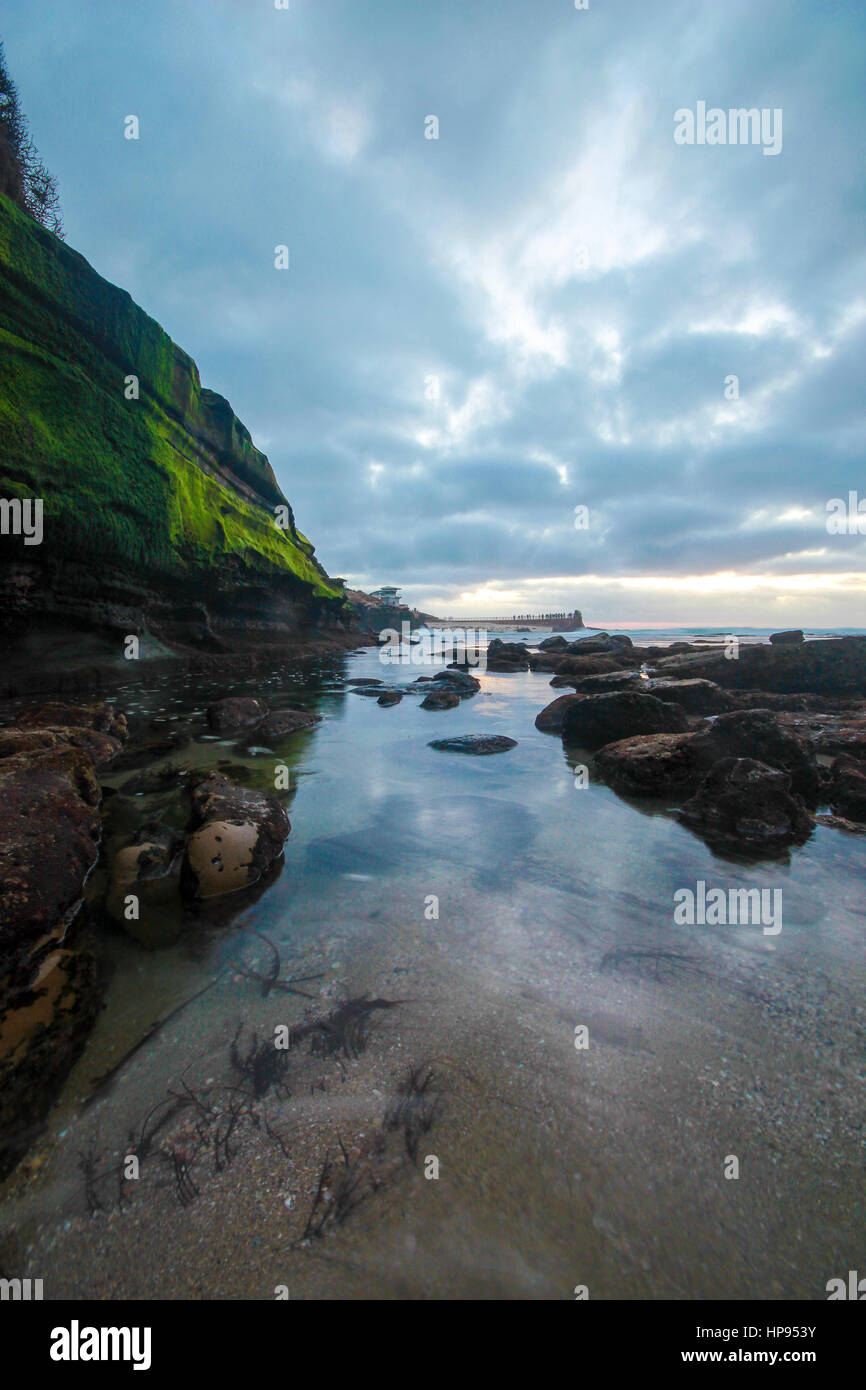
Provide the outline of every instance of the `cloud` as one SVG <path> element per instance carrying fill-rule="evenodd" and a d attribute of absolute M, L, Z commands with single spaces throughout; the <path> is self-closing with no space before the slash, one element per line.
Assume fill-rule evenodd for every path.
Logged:
<path fill-rule="evenodd" d="M 197 359 L 204 382 L 223 393 L 268 453 L 302 527 L 330 571 L 370 584 L 397 583 L 421 606 L 503 603 L 514 610 L 578 608 L 605 621 L 768 622 L 780 615 L 808 626 L 862 621 L 865 538 L 827 535 L 826 500 L 865 486 L 861 366 L 866 341 L 860 155 L 866 135 L 861 87 L 866 11 L 788 0 L 764 9 L 744 0 L 720 7 L 628 1 L 578 12 L 555 0 L 384 6 L 302 3 L 280 13 L 227 0 L 187 8 L 156 0 L 140 13 L 96 0 L 83 9 L 36 0 L 6 23 L 7 54 L 45 160 L 59 177 L 69 241 L 126 288 Z M 724 108 L 757 105 L 784 110 L 784 151 L 772 160 L 750 147 L 676 146 L 672 113 L 701 99 Z M 118 134 L 126 112 L 140 112 L 143 138 L 136 150 Z M 291 271 L 273 270 L 273 246 L 290 245 Z M 589 531 L 574 530 L 574 506 L 590 507 Z M 427 114 L 439 115 L 440 140 L 423 138 Z M 68 102 L 69 71 L 78 74 L 76 103 Z"/>

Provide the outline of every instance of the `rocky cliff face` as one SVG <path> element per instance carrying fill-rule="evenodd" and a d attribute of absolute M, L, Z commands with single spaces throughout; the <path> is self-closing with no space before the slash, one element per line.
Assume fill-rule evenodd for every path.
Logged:
<path fill-rule="evenodd" d="M 120 646 L 126 634 L 150 635 L 162 644 L 204 651 L 231 651 L 350 623 L 342 586 L 330 581 L 301 534 L 269 464 L 225 399 L 201 386 L 196 365 L 124 292 L 101 278 L 85 259 L 0 196 L 0 439 L 0 632 L 13 643 L 42 628 L 96 630 Z M 42 500 L 42 536 L 38 541 L 32 504 Z"/>

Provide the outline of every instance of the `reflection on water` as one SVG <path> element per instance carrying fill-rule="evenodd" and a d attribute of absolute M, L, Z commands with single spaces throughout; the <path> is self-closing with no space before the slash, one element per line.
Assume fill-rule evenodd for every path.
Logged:
<path fill-rule="evenodd" d="M 784 863 L 720 858 L 675 820 L 671 803 L 628 803 L 594 780 L 579 790 L 560 739 L 535 731 L 534 716 L 554 696 L 545 673 L 483 674 L 481 693 L 448 711 L 422 711 L 418 694 L 388 709 L 349 693 L 346 678 L 405 684 L 406 674 L 369 651 L 237 682 L 171 682 L 117 693 L 137 739 L 176 730 L 175 745 L 144 765 L 133 757 L 107 777 L 106 834 L 112 847 L 145 817 L 183 825 L 183 783 L 193 771 L 215 767 L 247 785 L 273 790 L 275 763 L 289 766 L 291 835 L 272 875 L 243 898 L 190 909 L 142 942 L 103 928 L 100 947 L 109 976 L 105 1009 L 53 1115 L 44 1171 L 10 1186 L 3 1223 L 14 1251 L 53 1249 L 59 1285 L 151 1296 L 270 1296 L 282 1260 L 303 1296 L 570 1296 L 574 1283 L 590 1281 L 596 1296 L 816 1297 L 863 1245 L 857 1194 L 862 1153 L 864 901 L 862 844 L 822 827 Z M 231 1085 L 230 1043 L 237 1030 L 299 1025 L 363 994 L 402 1002 L 373 1021 L 358 1055 L 299 1054 L 290 1099 L 272 1102 L 290 1157 L 277 1178 L 271 1149 L 262 1157 L 259 1115 L 231 1168 L 197 1179 L 207 1198 L 184 1207 L 154 1188 L 158 1222 L 82 1220 L 78 1153 L 89 1143 L 112 1152 L 177 1075 L 194 1087 Z M 296 1246 L 326 1150 L 356 1140 L 364 1165 L 372 1132 L 379 1133 L 375 1195 L 326 1237 L 349 1263 L 325 1272 Z M 443 1161 L 438 1184 L 400 1167 L 382 1118 L 407 1066 L 427 1064 L 444 1092 L 426 1143 Z M 674 927 L 674 892 L 702 879 L 714 886 L 783 889 L 784 929 L 772 938 L 756 927 Z M 324 722 L 268 750 L 210 736 L 203 716 L 208 700 L 234 693 L 319 712 Z M 518 747 L 494 757 L 447 756 L 428 747 L 431 739 L 466 733 L 508 734 Z M 200 1240 L 243 1248 L 244 1257 L 190 1273 L 191 1248 Z M 152 1275 L 129 1265 L 133 1243 L 144 1240 L 156 1264 L 171 1264 L 170 1287 L 155 1295 Z M 261 988 L 275 947 L 285 978 L 315 977 L 298 994 Z M 746 1177 L 737 1185 L 718 1178 L 725 1154 L 740 1153 Z M 150 1037 L 147 1030 L 201 990 L 206 991 Z M 575 1050 L 575 1027 L 589 1029 L 586 1056 Z M 83 1109 L 97 1076 L 113 1082 Z M 831 1165 L 834 1190 L 815 1198 Z"/>

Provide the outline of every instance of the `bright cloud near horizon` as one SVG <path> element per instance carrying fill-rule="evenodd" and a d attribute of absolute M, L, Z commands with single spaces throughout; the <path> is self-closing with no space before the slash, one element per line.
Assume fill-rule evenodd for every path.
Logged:
<path fill-rule="evenodd" d="M 266 0 L 30 1 L 2 27 L 8 60 L 43 159 L 59 180 L 67 238 L 108 279 L 123 286 L 198 362 L 203 383 L 224 394 L 273 464 L 278 480 L 327 569 L 363 589 L 396 583 L 411 603 L 445 616 L 580 609 L 593 624 L 866 626 L 866 535 L 827 532 L 826 502 L 856 492 L 865 500 L 862 365 L 866 352 L 863 179 L 866 9 L 855 4 L 594 0 L 582 11 L 566 0 L 295 0 L 283 11 Z M 756 145 L 677 145 L 673 112 L 697 106 L 781 110 L 783 146 L 770 158 Z M 274 246 L 290 247 L 290 270 L 274 269 Z M 139 116 L 140 140 L 123 139 L 126 115 Z M 424 138 L 427 117 L 438 117 L 438 140 Z M 575 528 L 575 507 L 588 507 L 588 528 Z"/>

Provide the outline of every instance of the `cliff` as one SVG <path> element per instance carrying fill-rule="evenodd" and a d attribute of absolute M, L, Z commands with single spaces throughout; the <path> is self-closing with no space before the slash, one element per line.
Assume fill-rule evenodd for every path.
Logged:
<path fill-rule="evenodd" d="M 196 365 L 126 293 L 101 278 L 83 257 L 0 195 L 0 500 L 0 598 L 0 630 L 7 641 L 28 640 L 39 629 L 96 631 L 118 648 L 125 635 L 152 636 L 155 646 L 221 652 L 283 642 L 312 631 L 340 629 L 352 622 L 341 584 L 329 580 L 295 521 L 268 462 L 224 398 L 202 387 Z M 15 499 L 43 499 L 42 543 L 25 543 Z M 275 521 L 277 507 L 286 507 L 284 530 Z"/>

